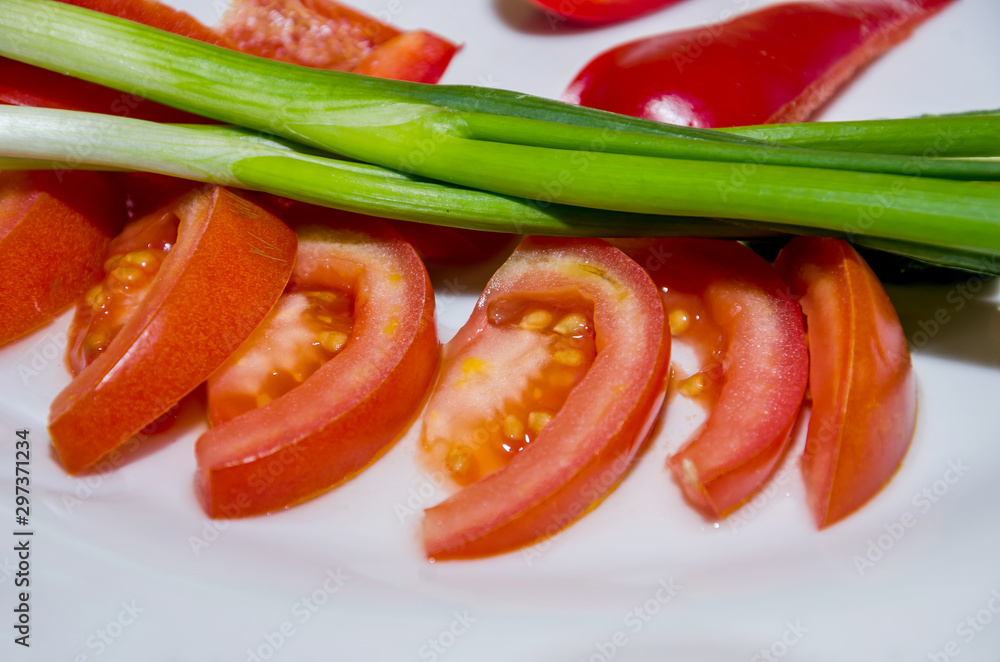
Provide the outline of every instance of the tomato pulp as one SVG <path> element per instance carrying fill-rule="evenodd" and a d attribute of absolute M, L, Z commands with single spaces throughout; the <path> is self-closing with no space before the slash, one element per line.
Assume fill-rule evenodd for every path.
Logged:
<path fill-rule="evenodd" d="M 527 238 L 490 280 L 469 321 L 445 347 L 442 373 L 424 414 L 422 437 L 428 462 L 464 487 L 442 503 L 425 511 L 423 534 L 426 553 L 433 558 L 475 557 L 508 551 L 555 533 L 595 506 L 619 481 L 632 463 L 662 404 L 671 344 L 659 294 L 645 271 L 622 253 L 602 240 Z"/>
<path fill-rule="evenodd" d="M 856 0 L 832 2 L 802 2 L 781 4 L 744 14 L 725 22 L 645 38 L 613 48 L 590 61 L 571 83 L 563 99 L 586 106 L 676 124 L 703 127 L 724 127 L 779 122 L 804 121 L 854 75 L 859 68 L 910 35 L 913 29 L 953 0 Z"/>
<path fill-rule="evenodd" d="M 739 242 L 704 239 L 666 239 L 625 243 L 629 253 L 647 269 L 662 292 L 673 336 L 691 339 L 700 354 L 702 370 L 679 381 L 678 389 L 683 394 L 701 399 L 710 410 L 703 428 L 682 449 L 667 461 L 689 501 L 713 516 L 726 515 L 748 498 L 768 479 L 785 450 L 804 396 L 808 377 L 808 358 L 800 308 L 772 266 Z"/>
<path fill-rule="evenodd" d="M 112 303 L 121 325 L 103 350 L 92 353 L 91 360 L 51 404 L 49 432 L 58 453 L 69 473 L 81 472 L 157 418 L 208 377 L 256 327 L 276 301 L 289 278 L 295 253 L 295 234 L 276 217 L 224 188 L 207 186 L 179 199 L 159 215 L 175 215 L 178 220 L 176 242 L 161 256 L 154 256 L 159 265 L 153 278 L 147 270 L 146 256 L 123 263 L 129 254 L 119 255 L 103 286 L 107 291 L 95 296 L 90 305 Z M 132 276 L 150 288 L 142 298 L 121 299 Z M 134 304 L 134 310 L 122 313 L 121 301 Z M 97 328 L 110 334 L 116 324 Z"/>
<path fill-rule="evenodd" d="M 902 462 L 914 434 L 916 414 L 916 393 L 908 345 L 896 313 L 880 282 L 853 248 L 843 240 L 817 237 L 796 237 L 780 252 L 775 264 L 800 300 L 808 324 L 812 410 L 805 451 L 801 463 L 808 501 L 818 528 L 824 528 L 853 512 L 875 495 L 892 477 Z"/>
<path fill-rule="evenodd" d="M 298 227 L 299 247 L 295 269 L 284 296 L 262 325 L 208 381 L 209 415 L 213 427 L 197 441 L 199 494 L 206 510 L 211 517 L 239 517 L 281 509 L 327 490 L 367 466 L 394 442 L 415 418 L 436 373 L 439 355 L 435 329 L 433 291 L 426 271 L 415 251 L 384 223 L 376 219 L 350 219 L 331 210 L 296 204 L 282 215 Z"/>

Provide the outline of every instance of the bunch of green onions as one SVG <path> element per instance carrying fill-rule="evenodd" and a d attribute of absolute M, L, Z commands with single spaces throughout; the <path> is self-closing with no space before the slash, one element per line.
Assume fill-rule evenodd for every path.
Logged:
<path fill-rule="evenodd" d="M 791 232 L 845 236 L 856 243 L 937 263 L 1000 274 L 1000 160 L 1000 116 L 990 113 L 871 122 L 778 125 L 714 131 L 666 125 L 500 90 L 462 86 L 432 86 L 306 68 L 249 56 L 52 0 L 5 0 L 0 20 L 0 55 L 68 74 L 234 125 L 229 127 L 165 125 L 114 116 L 22 107 L 0 107 L 0 168 L 76 168 L 141 170 L 269 192 L 332 207 L 399 219 L 502 232 L 589 236 L 691 235 L 745 237 Z"/>

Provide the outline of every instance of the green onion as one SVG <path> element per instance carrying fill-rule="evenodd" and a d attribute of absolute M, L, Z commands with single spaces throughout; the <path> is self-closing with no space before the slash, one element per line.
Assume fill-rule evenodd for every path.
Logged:
<path fill-rule="evenodd" d="M 794 124 L 778 124 L 720 129 L 735 135 L 809 148 L 855 152 L 874 151 L 886 154 L 909 155 L 927 158 L 997 156 L 1000 152 L 1000 114 L 992 110 L 966 114 L 945 116 L 929 116 L 900 121 L 817 122 Z"/>
<path fill-rule="evenodd" d="M 520 232 L 526 228 L 492 205 L 501 198 L 539 213 L 531 232 L 588 235 L 622 234 L 620 222 L 594 211 L 584 220 L 551 221 L 552 210 L 564 205 L 643 215 L 718 217 L 755 224 L 859 237 L 913 253 L 922 251 L 967 267 L 969 256 L 1000 256 L 1000 189 L 993 183 L 944 179 L 996 179 L 998 164 L 992 160 L 941 158 L 925 155 L 929 128 L 908 144 L 874 154 L 801 149 L 722 132 L 660 125 L 507 92 L 421 85 L 311 69 L 255 58 L 78 8 L 44 0 L 7 0 L 0 21 L 0 54 L 84 78 L 187 110 L 379 166 L 379 178 L 354 174 L 360 188 L 353 194 L 345 189 L 333 196 L 354 196 L 348 204 L 376 213 L 411 203 L 386 201 L 383 195 L 410 195 L 423 185 L 456 192 L 452 223 L 480 228 L 492 216 L 492 228 Z M 329 166 L 308 160 L 322 158 L 295 149 L 297 156 L 271 154 L 230 163 L 228 172 L 244 185 L 273 191 L 295 188 L 298 197 L 322 199 L 312 188 Z M 902 132 L 921 119 L 887 123 L 896 143 L 906 142 Z M 649 233 L 670 233 L 668 220 L 645 219 L 640 223 Z M 472 203 L 467 186 L 496 194 L 488 203 Z M 995 116 L 943 120 L 995 127 Z M 878 152 L 878 140 L 852 145 L 864 152 Z M 995 145 L 972 151 L 978 156 L 997 156 Z M 389 184 L 389 190 L 370 194 L 364 187 Z M 303 181 L 295 182 L 279 169 L 289 168 Z M 388 168 L 414 177 L 384 174 Z"/>
<path fill-rule="evenodd" d="M 388 218 L 491 231 L 577 236 L 584 227 L 604 236 L 703 235 L 738 238 L 775 234 L 771 231 L 703 219 L 609 212 L 554 204 L 544 209 L 523 200 L 429 181 L 376 166 L 318 156 L 309 150 L 238 127 L 202 125 L 179 126 L 92 113 L 0 105 L 0 130 L 4 153 L 13 158 L 0 159 L 0 170 L 29 169 L 119 169 L 140 170 L 204 182 L 262 191 L 348 211 L 373 214 Z"/>

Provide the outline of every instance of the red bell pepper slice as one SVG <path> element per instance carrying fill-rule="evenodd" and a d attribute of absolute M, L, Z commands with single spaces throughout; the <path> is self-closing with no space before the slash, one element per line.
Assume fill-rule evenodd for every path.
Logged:
<path fill-rule="evenodd" d="M 620 21 L 636 17 L 675 3 L 680 0 L 531 0 L 532 3 L 548 12 L 568 21 L 586 24 L 600 24 Z"/>
<path fill-rule="evenodd" d="M 641 39 L 609 50 L 588 63 L 570 85 L 563 99 L 586 106 L 676 124 L 703 127 L 724 127 L 766 123 L 804 121 L 856 73 L 858 69 L 910 35 L 913 29 L 954 0 L 846 0 L 830 2 L 798 2 L 768 7 L 725 22 Z"/>
<path fill-rule="evenodd" d="M 801 463 L 809 503 L 817 526 L 823 528 L 847 516 L 873 497 L 895 475 L 915 433 L 916 393 L 908 345 L 896 313 L 880 282 L 856 251 L 844 240 L 816 237 L 797 237 L 784 247 L 774 264 L 800 300 L 808 325 L 812 410 L 805 451 Z"/>

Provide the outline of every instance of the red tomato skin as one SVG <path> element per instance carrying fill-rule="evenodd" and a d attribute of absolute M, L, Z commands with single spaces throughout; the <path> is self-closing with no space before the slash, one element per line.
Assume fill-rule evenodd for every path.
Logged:
<path fill-rule="evenodd" d="M 712 362 L 721 360 L 722 384 L 703 427 L 667 464 L 690 502 L 711 516 L 724 516 L 753 495 L 767 480 L 786 449 L 803 400 L 808 378 L 808 355 L 800 308 L 772 266 L 739 242 L 707 239 L 667 239 L 633 241 L 626 251 L 649 271 L 657 285 L 670 291 L 699 297 L 712 321 L 723 329 L 718 346 L 703 348 Z"/>
<path fill-rule="evenodd" d="M 150 101 L 140 97 L 6 58 L 0 58 L 0 101 L 8 104 L 102 113 L 152 121 L 182 123 L 205 123 L 211 120 Z M 228 41 L 187 14 L 152 0 L 58 0 L 65 3 L 115 16 L 217 45 L 229 47 Z"/>
<path fill-rule="evenodd" d="M 422 405 L 436 375 L 439 355 L 434 316 L 433 289 L 426 271 L 415 251 L 384 223 L 376 219 L 351 220 L 335 213 L 332 227 L 354 233 L 372 248 L 363 254 L 358 248 L 334 251 L 302 242 L 293 282 L 303 277 L 304 269 L 319 269 L 322 264 L 344 262 L 360 264 L 366 273 L 359 278 L 357 311 L 351 340 L 342 351 L 301 384 L 266 405 L 247 412 L 206 432 L 197 443 L 199 497 L 210 518 L 235 518 L 281 510 L 332 488 L 371 464 L 409 427 Z M 297 219 L 299 225 L 330 218 L 330 209 Z M 385 341 L 386 327 L 397 320 L 392 341 Z"/>
<path fill-rule="evenodd" d="M 165 412 L 199 384 L 239 346 L 271 308 L 287 282 L 294 259 L 296 242 L 294 233 L 277 218 L 226 189 L 207 186 L 179 200 L 177 212 L 181 219 L 177 241 L 164 261 L 153 288 L 131 320 L 121 330 L 106 351 L 84 369 L 51 403 L 49 430 L 55 447 L 68 473 L 80 473 Z"/>
<path fill-rule="evenodd" d="M 812 411 L 801 466 L 809 502 L 817 527 L 822 529 L 844 518 L 869 501 L 896 473 L 909 447 L 915 430 L 917 405 L 915 383 L 908 345 L 897 315 L 880 282 L 856 251 L 844 240 L 818 237 L 799 237 L 792 240 L 778 256 L 775 265 L 797 295 L 807 319 L 811 363 L 810 384 Z"/>
<path fill-rule="evenodd" d="M 102 268 L 104 250 L 125 221 L 124 195 L 113 181 L 97 173 L 61 171 L 0 172 L 0 260 L 4 266 L 0 271 L 0 295 L 5 303 L 0 309 L 0 344 L 10 342 L 50 322 L 55 315 L 70 305 L 104 274 Z"/>
<path fill-rule="evenodd" d="M 507 466 L 466 487 L 424 513 L 423 536 L 426 555 L 435 559 L 474 558 L 506 552 L 553 535 L 595 507 L 622 479 L 645 440 L 662 405 L 670 352 L 670 337 L 658 292 L 646 273 L 628 257 L 602 240 L 528 237 L 492 278 L 468 322 L 445 348 L 444 362 L 460 353 L 488 325 L 487 312 L 490 301 L 508 294 L 542 298 L 569 291 L 593 301 L 598 353 L 593 365 L 534 443 L 514 456 Z"/>
<path fill-rule="evenodd" d="M 564 100 L 599 109 L 676 124 L 710 128 L 805 120 L 868 62 L 903 40 L 921 23 L 954 0 L 852 0 L 846 1 L 781 4 L 745 14 L 726 22 L 645 38 L 613 48 L 594 59 L 579 73 L 563 96 Z"/>
<path fill-rule="evenodd" d="M 599 24 L 620 21 L 636 17 L 675 3 L 680 0 L 531 0 L 532 3 L 546 11 L 572 22 L 587 24 Z"/>

